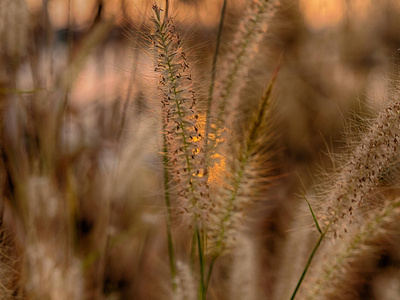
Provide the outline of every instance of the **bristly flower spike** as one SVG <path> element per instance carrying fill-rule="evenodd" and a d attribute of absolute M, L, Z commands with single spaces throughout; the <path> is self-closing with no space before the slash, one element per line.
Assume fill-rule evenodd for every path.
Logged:
<path fill-rule="evenodd" d="M 162 96 L 162 114 L 164 133 L 167 143 L 166 148 L 168 159 L 168 167 L 171 175 L 172 185 L 175 189 L 179 203 L 178 208 L 182 214 L 189 216 L 188 221 L 190 225 L 194 224 L 201 229 L 205 212 L 202 207 L 206 206 L 206 200 L 208 196 L 207 174 L 205 174 L 202 136 L 199 130 L 198 117 L 196 102 L 196 94 L 192 87 L 192 79 L 189 73 L 189 66 L 182 48 L 182 43 L 171 18 L 162 18 L 162 10 L 157 5 L 153 5 L 154 15 L 152 19 L 155 27 L 153 41 L 157 57 L 155 69 L 160 75 L 158 86 Z"/>

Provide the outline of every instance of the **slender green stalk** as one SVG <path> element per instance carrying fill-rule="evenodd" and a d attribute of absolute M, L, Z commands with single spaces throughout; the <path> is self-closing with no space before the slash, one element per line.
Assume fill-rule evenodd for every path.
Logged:
<path fill-rule="evenodd" d="M 327 226 L 323 232 L 315 215 L 311 205 L 305 195 L 300 191 L 302 196 L 305 200 L 307 203 L 313 218 L 315 224 L 317 229 L 320 234 L 320 236 L 317 242 L 314 247 L 312 252 L 309 257 L 305 267 L 302 273 L 293 293 L 290 299 L 293 300 L 295 297 L 303 281 L 308 270 L 315 255 L 315 254 L 323 240 L 329 228 L 330 224 L 330 222 Z"/>
<path fill-rule="evenodd" d="M 233 189 L 231 195 L 231 196 L 228 201 L 227 210 L 222 220 L 221 225 L 221 229 L 220 234 L 218 238 L 216 248 L 217 246 L 217 253 L 221 253 L 223 246 L 223 242 L 226 230 L 226 225 L 227 221 L 231 218 L 233 212 L 234 204 L 235 200 L 236 200 L 239 189 L 245 170 L 245 169 L 248 164 L 250 154 L 247 150 L 243 155 L 240 162 L 240 166 L 238 171 L 236 174 L 235 179 L 233 185 Z"/>
<path fill-rule="evenodd" d="M 169 182 L 170 182 L 168 170 L 168 164 L 169 166 L 167 151 L 168 151 L 167 144 L 167 138 L 165 132 L 165 122 L 163 128 L 163 149 L 164 179 L 164 195 L 165 199 L 167 216 L 166 217 L 166 227 L 167 231 L 168 249 L 170 268 L 171 273 L 172 285 L 174 292 L 176 289 L 176 270 L 174 254 L 174 248 L 172 234 L 172 222 L 171 209 L 169 189 Z"/>
<path fill-rule="evenodd" d="M 205 155 L 207 161 L 208 159 L 208 138 L 210 130 L 211 122 L 211 111 L 213 99 L 213 95 L 215 86 L 216 70 L 217 64 L 220 45 L 225 17 L 227 4 L 227 0 L 224 0 L 223 5 L 221 12 L 220 20 L 217 37 L 217 41 L 215 50 L 213 58 L 211 73 L 211 81 L 209 89 L 209 93 L 207 101 L 206 123 L 205 132 Z"/>
<path fill-rule="evenodd" d="M 197 236 L 196 238 L 196 233 L 193 233 L 193 235 L 191 243 L 190 260 L 190 266 L 192 271 L 194 270 L 196 261 L 196 248 L 197 240 L 196 242 Z"/>
<path fill-rule="evenodd" d="M 226 206 L 226 211 L 221 221 L 219 234 L 217 237 L 213 256 L 210 263 L 204 287 L 204 296 L 206 295 L 209 285 L 216 259 L 220 256 L 223 251 L 224 245 L 223 243 L 226 232 L 227 223 L 232 216 L 234 207 L 237 200 L 239 190 L 242 184 L 245 173 L 248 166 L 254 153 L 259 135 L 260 130 L 265 122 L 265 118 L 271 94 L 280 66 L 281 59 L 262 99 L 255 118 L 252 123 L 248 136 L 240 156 L 240 165 L 235 173 L 236 175 L 232 186 L 232 190 Z"/>
<path fill-rule="evenodd" d="M 315 215 L 313 210 L 312 209 L 311 205 L 306 197 L 303 192 L 300 191 L 301 194 L 303 198 L 304 198 L 307 203 L 312 215 L 314 222 L 319 233 L 322 234 L 322 231 L 317 219 Z"/>
<path fill-rule="evenodd" d="M 199 256 L 200 277 L 199 297 L 201 300 L 205 300 L 206 298 L 206 288 L 204 280 L 204 271 L 205 267 L 204 260 L 204 256 L 202 244 L 201 240 L 201 236 L 199 228 L 197 226 L 196 231 L 197 240 Z"/>
<path fill-rule="evenodd" d="M 208 289 L 212 274 L 215 263 L 217 258 L 218 258 L 217 256 L 213 256 L 210 263 L 208 270 L 206 279 L 205 284 L 205 294 L 207 294 Z"/>
<path fill-rule="evenodd" d="M 292 295 L 290 299 L 292 300 L 296 298 L 295 297 L 302 283 L 309 268 L 314 257 L 324 238 L 329 228 L 329 225 L 328 225 L 320 236 L 317 242 L 314 247 L 312 252 L 309 257 L 305 267 L 298 282 Z"/>

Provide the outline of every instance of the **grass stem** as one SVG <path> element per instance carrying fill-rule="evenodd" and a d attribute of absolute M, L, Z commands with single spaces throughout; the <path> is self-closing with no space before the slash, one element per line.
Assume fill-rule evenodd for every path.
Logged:
<path fill-rule="evenodd" d="M 204 278 L 204 256 L 202 244 L 200 231 L 198 227 L 196 229 L 197 242 L 198 246 L 199 261 L 200 273 L 200 282 L 199 295 L 199 299 L 204 300 L 206 299 L 206 292 Z"/>
<path fill-rule="evenodd" d="M 208 270 L 206 279 L 205 284 L 205 294 L 207 294 L 207 292 L 211 278 L 213 269 L 215 263 L 217 258 L 218 258 L 217 256 L 213 256 L 213 257 L 210 263 Z"/>
<path fill-rule="evenodd" d="M 213 95 L 215 86 L 216 70 L 217 64 L 220 45 L 222 34 L 224 21 L 226 12 L 227 4 L 227 0 L 224 0 L 223 5 L 221 12 L 220 21 L 218 30 L 216 46 L 213 58 L 211 73 L 211 81 L 209 89 L 209 92 L 207 100 L 206 125 L 205 132 L 205 153 L 206 161 L 208 158 L 207 154 L 208 152 L 208 136 L 210 131 L 211 121 L 211 111 L 213 99 Z M 207 166 L 207 161 L 206 164 Z"/>
<path fill-rule="evenodd" d="M 309 268 L 314 257 L 324 238 L 329 228 L 329 225 L 328 225 L 320 236 L 311 253 L 308 259 L 305 267 L 296 286 L 294 291 L 290 299 L 291 300 L 295 299 L 295 297 L 302 283 Z"/>
<path fill-rule="evenodd" d="M 165 199 L 167 216 L 166 217 L 166 225 L 168 245 L 168 250 L 170 269 L 171 275 L 172 285 L 174 292 L 176 289 L 176 270 L 174 254 L 174 248 L 172 234 L 172 222 L 171 209 L 169 189 L 169 182 L 170 182 L 168 170 L 168 164 L 169 166 L 167 151 L 168 151 L 167 146 L 167 139 L 165 131 L 166 126 L 164 121 L 163 130 L 163 150 L 164 180 L 164 195 Z"/>

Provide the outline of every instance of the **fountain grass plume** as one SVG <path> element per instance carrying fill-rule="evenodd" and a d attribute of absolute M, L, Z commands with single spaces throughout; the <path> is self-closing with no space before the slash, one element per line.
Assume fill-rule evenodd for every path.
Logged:
<path fill-rule="evenodd" d="M 207 216 L 205 209 L 208 205 L 209 193 L 207 181 L 208 175 L 205 165 L 203 146 L 203 137 L 199 129 L 199 115 L 196 110 L 196 95 L 192 87 L 192 79 L 186 57 L 179 34 L 173 24 L 173 18 L 161 17 L 162 10 L 155 4 L 153 5 L 154 15 L 152 19 L 154 26 L 153 43 L 156 50 L 156 64 L 155 71 L 160 74 L 160 80 L 157 86 L 161 93 L 163 137 L 163 150 L 165 196 L 167 208 L 167 227 L 172 281 L 175 289 L 175 269 L 173 259 L 173 243 L 170 225 L 172 204 L 168 201 L 172 193 L 178 200 L 174 207 L 184 216 L 184 221 L 189 227 L 194 229 L 193 244 L 193 250 L 197 248 L 200 276 L 199 298 L 204 299 L 206 294 L 204 280 L 205 265 L 204 256 L 204 220 Z M 172 190 L 167 190 L 170 185 Z"/>
<path fill-rule="evenodd" d="M 381 184 L 386 172 L 398 159 L 400 135 L 400 104 L 397 100 L 393 99 L 389 104 L 378 116 L 374 122 L 368 129 L 360 142 L 351 155 L 348 162 L 344 166 L 335 178 L 336 182 L 334 186 L 324 198 L 319 205 L 323 207 L 319 217 L 321 221 L 330 223 L 330 230 L 335 237 L 345 234 L 347 230 L 346 224 L 354 223 L 363 224 L 364 212 L 367 212 L 379 203 L 375 196 L 371 202 L 371 197 L 376 193 L 378 188 Z"/>
<path fill-rule="evenodd" d="M 257 110 L 255 111 L 249 127 L 245 132 L 244 141 L 235 152 L 226 155 L 229 170 L 227 174 L 225 183 L 218 189 L 214 198 L 214 206 L 210 212 L 207 224 L 210 248 L 213 257 L 217 257 L 230 250 L 235 243 L 235 237 L 243 221 L 245 208 L 256 199 L 256 195 L 262 194 L 260 188 L 264 189 L 272 183 L 272 171 L 274 166 L 271 162 L 275 153 L 267 147 L 271 145 L 272 137 L 270 107 L 271 109 L 271 94 L 279 70 L 280 62 L 270 81 L 265 93 L 261 99 Z M 233 144 L 228 141 L 227 144 Z"/>
<path fill-rule="evenodd" d="M 260 100 L 258 107 L 245 131 L 244 142 L 223 153 L 227 163 L 227 168 L 222 179 L 224 183 L 218 187 L 209 182 L 203 148 L 211 139 L 212 133 L 204 138 L 199 130 L 199 115 L 196 104 L 196 94 L 192 86 L 192 80 L 181 40 L 171 18 L 162 17 L 162 11 L 158 6 L 153 5 L 154 15 L 152 19 L 154 24 L 153 43 L 156 50 L 155 72 L 160 74 L 158 86 L 161 96 L 164 147 L 163 156 L 166 200 L 175 196 L 178 200 L 176 206 L 167 202 L 167 211 L 178 209 L 186 216 L 185 223 L 194 229 L 192 255 L 197 253 L 200 269 L 200 280 L 199 297 L 205 299 L 215 260 L 235 247 L 235 238 L 243 224 L 245 211 L 248 205 L 253 202 L 270 183 L 272 153 L 269 148 L 271 140 L 271 119 L 269 115 L 271 95 L 279 67 L 273 75 L 264 95 Z M 267 10 L 267 1 L 260 2 L 254 1 L 252 8 L 258 11 L 247 38 L 256 43 L 255 33 L 261 34 L 259 19 Z M 210 258 L 207 275 L 205 278 L 206 264 L 206 257 Z M 255 46 L 246 40 L 244 47 Z M 206 154 L 211 158 L 213 151 Z M 226 96 L 231 97 L 230 90 Z M 212 123 L 214 129 L 219 127 Z M 170 253 L 170 264 L 173 264 Z M 218 145 L 216 137 L 214 145 Z M 235 133 L 230 138 L 235 139 Z M 235 72 L 234 77 L 240 74 Z M 230 144 L 228 139 L 225 145 Z"/>
<path fill-rule="evenodd" d="M 189 66 L 186 59 L 186 55 L 182 48 L 180 37 L 173 24 L 172 18 L 162 19 L 161 14 L 162 10 L 155 4 L 153 8 L 155 15 L 152 19 L 155 27 L 153 35 L 157 58 L 155 70 L 160 74 L 160 80 L 158 86 L 161 96 L 163 131 L 166 146 L 164 151 L 166 166 L 170 175 L 172 187 L 179 200 L 177 207 L 183 215 L 188 216 L 187 220 L 190 224 L 202 228 L 202 221 L 204 217 L 203 208 L 205 200 L 208 196 L 207 174 L 204 167 L 204 158 L 202 146 L 203 135 L 200 133 L 198 120 L 199 116 L 196 105 L 196 95 L 192 87 L 192 79 L 189 73 Z"/>
<path fill-rule="evenodd" d="M 341 269 L 345 267 L 341 258 L 342 254 L 337 255 L 334 248 L 343 243 L 342 239 L 356 237 L 350 243 L 351 252 L 355 247 L 368 248 L 369 242 L 365 238 L 375 230 L 378 234 L 386 219 L 398 206 L 397 201 L 391 203 L 384 199 L 380 200 L 377 196 L 387 173 L 398 160 L 398 143 L 400 136 L 400 103 L 395 99 L 391 99 L 388 106 L 381 112 L 367 130 L 364 136 L 351 154 L 350 159 L 341 169 L 335 177 L 336 182 L 332 189 L 315 204 L 321 209 L 316 218 L 310 204 L 310 208 L 320 236 L 309 258 L 305 268 L 292 297 L 293 300 L 315 256 L 318 256 L 321 262 L 325 256 L 329 261 L 334 261 L 332 269 Z M 324 288 L 317 287 L 325 284 L 315 284 L 317 278 L 321 278 L 322 274 L 313 269 L 310 277 L 315 279 L 307 279 L 305 285 L 312 286 L 318 291 L 314 293 L 323 293 L 328 291 Z M 325 244 L 320 248 L 326 237 L 332 237 L 334 246 Z M 309 295 L 303 289 L 302 296 Z M 322 267 L 322 262 L 314 267 Z M 373 253 L 373 248 L 368 249 Z M 323 223 L 325 227 L 318 225 Z M 366 233 L 362 230 L 370 230 Z M 387 205 L 382 209 L 383 204 Z M 368 225 L 364 227 L 366 221 Z"/>
<path fill-rule="evenodd" d="M 360 229 L 356 229 L 353 233 L 350 238 L 344 239 L 340 245 L 332 246 L 326 251 L 325 255 L 320 257 L 324 263 L 321 262 L 319 272 L 315 269 L 311 280 L 305 284 L 303 296 L 307 299 L 336 299 L 340 296 L 343 299 L 358 299 L 361 295 L 359 294 L 362 286 L 365 282 L 366 278 L 377 271 L 380 257 L 385 254 L 399 237 L 398 220 L 400 216 L 400 199 L 386 200 L 385 206 L 381 209 L 374 210 L 370 215 L 367 222 Z M 336 250 L 334 255 L 329 254 L 334 249 Z"/>
<path fill-rule="evenodd" d="M 226 115 L 231 116 L 230 121 L 234 120 L 234 113 L 239 105 L 240 93 L 247 81 L 248 74 L 252 65 L 261 41 L 268 29 L 269 22 L 274 14 L 275 8 L 279 5 L 279 1 L 259 0 L 251 0 L 247 9 L 239 25 L 228 53 L 220 67 L 216 82 L 213 98 L 215 102 L 214 114 L 210 117 L 216 118 L 215 122 L 221 122 L 220 128 L 224 128 L 226 121 Z"/>

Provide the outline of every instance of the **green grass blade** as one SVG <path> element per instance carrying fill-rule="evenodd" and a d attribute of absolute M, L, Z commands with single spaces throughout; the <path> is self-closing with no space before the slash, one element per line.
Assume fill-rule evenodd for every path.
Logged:
<path fill-rule="evenodd" d="M 206 295 L 205 293 L 206 291 L 204 279 L 204 267 L 205 269 L 204 261 L 204 257 L 203 248 L 201 240 L 201 236 L 199 228 L 197 226 L 196 231 L 196 233 L 198 249 L 199 260 L 200 274 L 200 280 L 199 295 L 199 299 L 204 300 L 206 299 Z"/>
<path fill-rule="evenodd" d="M 320 227 L 317 219 L 315 215 L 311 206 L 311 205 L 302 191 L 300 191 L 301 194 L 303 198 L 304 198 L 308 205 L 314 221 L 317 229 L 320 234 L 322 234 L 322 231 Z"/>
<path fill-rule="evenodd" d="M 325 233 L 321 234 L 315 246 L 314 247 L 312 252 L 310 256 L 298 282 L 292 295 L 290 299 L 291 300 L 295 299 L 295 297 L 302 283 L 309 268 L 314 257 L 316 252 L 321 244 L 323 239 L 324 239 L 326 233 L 329 226 L 328 226 L 324 232 Z"/>
<path fill-rule="evenodd" d="M 166 219 L 166 225 L 168 245 L 168 251 L 170 267 L 171 277 L 173 290 L 176 291 L 176 270 L 174 254 L 174 248 L 172 234 L 172 224 L 171 205 L 170 200 L 169 185 L 170 181 L 168 168 L 169 162 L 167 151 L 168 151 L 167 143 L 167 139 L 165 131 L 166 129 L 164 124 L 163 129 L 163 154 L 164 176 L 164 194 L 167 214 Z"/>
<path fill-rule="evenodd" d="M 208 135 L 210 131 L 211 121 L 211 110 L 212 106 L 214 89 L 215 87 L 216 69 L 218 58 L 219 51 L 223 28 L 225 16 L 226 14 L 227 0 L 224 0 L 223 6 L 221 12 L 220 20 L 217 37 L 217 41 L 215 50 L 213 58 L 211 74 L 211 81 L 209 89 L 209 93 L 207 101 L 206 123 L 205 134 L 205 144 L 206 142 L 205 149 L 206 153 L 205 156 L 207 161 L 208 145 L 207 146 L 208 141 Z"/>

